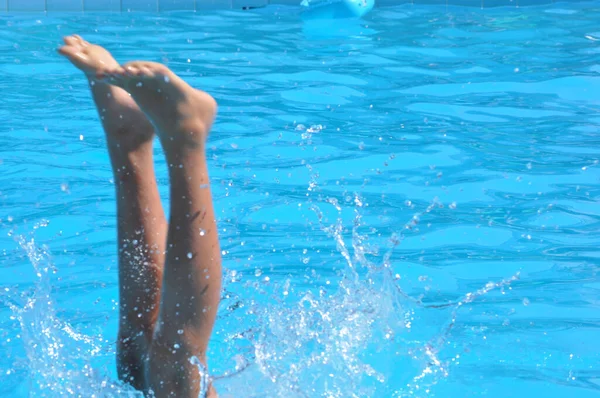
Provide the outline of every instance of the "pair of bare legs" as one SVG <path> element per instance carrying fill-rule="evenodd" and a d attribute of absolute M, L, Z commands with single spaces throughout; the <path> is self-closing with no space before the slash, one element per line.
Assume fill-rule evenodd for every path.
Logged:
<path fill-rule="evenodd" d="M 200 381 L 198 367 L 189 361 L 194 356 L 206 365 L 206 350 L 216 316 L 221 286 L 221 258 L 208 175 L 205 151 L 206 139 L 216 113 L 216 103 L 210 95 L 192 88 L 164 65 L 141 61 L 120 65 L 109 52 L 74 35 L 66 38 L 59 52 L 85 73 L 104 129 L 115 179 L 117 204 L 120 302 L 117 359 L 119 377 L 136 388 L 158 397 L 198 397 Z M 167 224 L 159 195 L 154 170 L 152 150 L 155 132 L 159 137 L 169 169 L 170 187 L 170 219 Z M 209 396 L 216 395 L 212 387 Z"/>

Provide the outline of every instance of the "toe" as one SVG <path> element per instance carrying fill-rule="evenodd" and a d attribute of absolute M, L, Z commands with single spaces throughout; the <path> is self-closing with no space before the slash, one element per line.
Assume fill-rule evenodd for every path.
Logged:
<path fill-rule="evenodd" d="M 122 67 L 120 66 L 110 71 L 110 78 L 114 81 L 119 82 L 123 81 L 127 76 L 126 70 Z"/>
<path fill-rule="evenodd" d="M 127 65 L 124 67 L 126 75 L 131 76 L 138 76 L 140 72 L 139 68 L 137 66 L 131 65 Z"/>
<path fill-rule="evenodd" d="M 85 47 L 89 45 L 90 44 L 86 41 L 80 36 L 76 34 L 72 36 L 79 44 Z"/>
<path fill-rule="evenodd" d="M 122 67 L 119 66 L 117 67 L 107 69 L 105 73 L 110 76 L 115 76 L 122 75 L 123 71 L 124 71 Z"/>
<path fill-rule="evenodd" d="M 154 70 L 151 68 L 145 65 L 140 68 L 141 74 L 143 76 L 146 78 L 154 78 L 155 76 Z"/>
<path fill-rule="evenodd" d="M 72 46 L 66 45 L 65 46 L 61 46 L 58 50 L 58 52 L 62 55 L 70 57 L 74 56 L 78 49 Z"/>
<path fill-rule="evenodd" d="M 63 38 L 64 43 L 69 46 L 78 46 L 79 44 L 78 40 L 73 36 L 67 36 Z"/>

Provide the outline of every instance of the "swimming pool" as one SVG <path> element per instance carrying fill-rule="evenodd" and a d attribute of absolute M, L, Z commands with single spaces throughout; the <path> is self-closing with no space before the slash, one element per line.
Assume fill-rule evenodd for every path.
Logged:
<path fill-rule="evenodd" d="M 375 397 L 528 397 L 596 397 L 600 393 L 599 316 L 600 137 L 600 2 L 513 9 L 484 9 L 409 5 L 375 10 L 362 21 L 303 22 L 292 8 L 269 8 L 250 12 L 216 11 L 201 15 L 186 13 L 161 14 L 7 15 L 0 16 L 0 120 L 0 221 L 0 397 L 135 396 L 116 382 L 114 356 L 117 319 L 117 287 L 113 180 L 99 123 L 82 76 L 54 53 L 61 36 L 75 32 L 107 46 L 120 60 L 149 59 L 164 62 L 195 85 L 214 94 L 221 106 L 209 148 L 226 273 L 223 299 L 209 357 L 222 396 Z M 158 150 L 160 191 L 167 200 L 167 172 Z"/>

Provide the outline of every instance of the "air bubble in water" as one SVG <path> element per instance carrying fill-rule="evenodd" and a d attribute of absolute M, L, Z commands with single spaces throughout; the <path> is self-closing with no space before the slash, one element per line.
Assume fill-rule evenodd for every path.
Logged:
<path fill-rule="evenodd" d="M 530 300 L 528 298 L 524 298 L 522 301 L 522 302 L 524 306 L 528 306 L 530 304 Z"/>
<path fill-rule="evenodd" d="M 193 255 L 191 252 L 187 252 L 189 253 L 187 255 L 188 259 L 192 259 Z"/>
<path fill-rule="evenodd" d="M 262 270 L 257 268 L 255 271 L 255 273 L 254 273 L 256 277 L 260 277 L 262 274 Z"/>
<path fill-rule="evenodd" d="M 307 129 L 307 132 L 310 133 L 318 132 L 324 129 L 325 128 L 321 125 L 311 125 L 311 127 Z"/>
<path fill-rule="evenodd" d="M 181 335 L 185 332 L 181 329 L 179 329 L 178 331 L 177 329 L 177 334 Z"/>

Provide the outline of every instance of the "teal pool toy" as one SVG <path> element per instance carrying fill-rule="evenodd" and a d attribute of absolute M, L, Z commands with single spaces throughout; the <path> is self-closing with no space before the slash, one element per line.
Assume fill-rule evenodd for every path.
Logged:
<path fill-rule="evenodd" d="M 373 0 L 326 0 L 318 1 L 303 0 L 301 4 L 305 9 L 303 16 L 308 19 L 330 19 L 353 18 L 359 18 L 365 15 L 374 7 L 375 1 Z"/>

